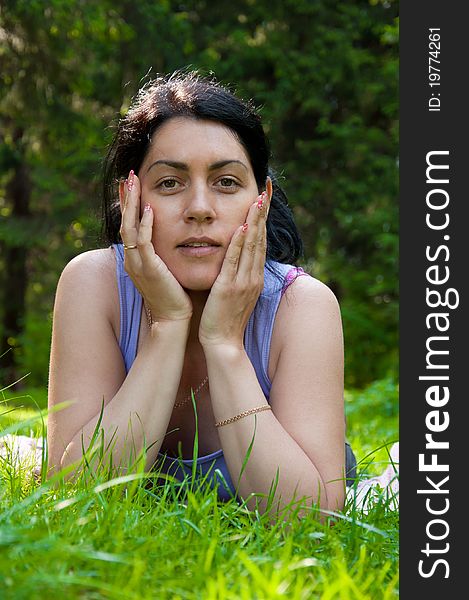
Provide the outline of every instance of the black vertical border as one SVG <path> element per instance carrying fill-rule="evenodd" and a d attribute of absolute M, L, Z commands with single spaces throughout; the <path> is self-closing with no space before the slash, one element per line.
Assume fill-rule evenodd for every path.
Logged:
<path fill-rule="evenodd" d="M 468 595 L 465 577 L 467 522 L 469 499 L 468 489 L 469 427 L 467 408 L 469 401 L 467 376 L 469 372 L 467 290 L 469 229 L 465 222 L 469 200 L 467 180 L 469 176 L 469 98 L 465 92 L 468 77 L 469 3 L 462 1 L 407 0 L 400 3 L 400 277 L 401 284 L 400 331 L 400 486 L 400 597 L 406 600 L 422 597 L 426 600 L 459 598 Z M 427 464 L 435 451 L 425 450 L 426 416 L 433 409 L 426 401 L 426 389 L 435 383 L 419 380 L 419 376 L 430 374 L 426 369 L 427 339 L 436 332 L 426 328 L 426 316 L 435 310 L 426 305 L 426 287 L 438 289 L 426 279 L 427 268 L 435 264 L 450 267 L 449 283 L 439 286 L 443 295 L 445 288 L 455 288 L 459 294 L 459 306 L 454 309 L 436 308 L 449 314 L 450 326 L 447 332 L 449 356 L 439 356 L 441 364 L 449 364 L 449 370 L 431 371 L 431 374 L 449 375 L 449 382 L 439 384 L 449 386 L 450 400 L 438 410 L 448 412 L 450 420 L 447 430 L 434 435 L 434 439 L 449 442 L 449 449 L 438 450 L 438 462 L 450 465 L 448 472 L 422 472 L 419 468 L 419 454 L 426 452 Z M 426 196 L 431 187 L 442 187 L 449 193 L 450 203 L 438 216 L 448 212 L 451 223 L 445 231 L 433 231 L 426 226 Z M 449 155 L 438 160 L 449 165 L 449 185 L 432 186 L 426 183 L 427 152 L 449 150 Z M 437 89 L 429 87 L 429 28 L 440 28 L 441 87 Z M 427 534 L 428 522 L 439 518 L 444 519 L 450 528 L 447 537 L 439 541 L 430 539 Z M 439 488 L 448 490 L 447 494 L 418 494 L 417 489 L 431 489 L 427 476 L 437 484 L 448 475 L 450 479 Z M 445 262 L 446 251 L 442 250 L 437 261 L 428 262 L 425 248 L 430 245 L 432 257 L 439 245 L 447 245 L 450 258 Z M 433 91 L 440 94 L 441 111 L 429 111 L 427 105 Z M 433 509 L 443 509 L 449 500 L 449 509 L 442 515 L 431 515 L 426 508 L 427 497 Z M 429 530 L 434 536 L 443 536 L 446 530 L 443 524 L 434 523 Z M 422 569 L 429 577 L 419 575 L 419 563 L 423 559 Z M 426 555 L 423 551 L 428 543 L 432 552 Z M 444 563 L 435 564 L 439 558 L 448 562 L 448 569 Z"/>

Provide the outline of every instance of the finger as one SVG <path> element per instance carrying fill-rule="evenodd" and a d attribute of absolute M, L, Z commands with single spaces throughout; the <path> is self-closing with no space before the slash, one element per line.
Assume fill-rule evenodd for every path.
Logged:
<path fill-rule="evenodd" d="M 254 257 L 252 273 L 255 274 L 263 275 L 266 258 L 267 234 L 266 226 L 268 214 L 270 207 L 271 195 L 266 189 L 261 207 L 259 208 L 258 231 L 257 229 L 258 241 Z"/>
<path fill-rule="evenodd" d="M 152 240 L 154 218 L 154 214 L 150 204 L 147 203 L 144 208 L 138 232 L 137 243 L 138 249 L 144 270 L 154 265 L 156 256 Z"/>
<path fill-rule="evenodd" d="M 248 215 L 247 221 L 249 225 L 248 233 L 240 258 L 238 272 L 239 276 L 249 276 L 253 270 L 254 260 L 259 249 L 259 245 L 261 241 L 260 236 L 262 231 L 262 227 L 265 223 L 264 215 L 266 209 L 265 207 L 267 195 L 264 191 L 256 200 L 256 201 L 250 208 Z"/>
<path fill-rule="evenodd" d="M 264 219 L 260 219 L 259 227 L 258 232 L 258 241 L 253 259 L 252 269 L 251 274 L 263 278 L 266 258 L 266 241 L 267 237 L 266 230 L 266 223 Z"/>
<path fill-rule="evenodd" d="M 140 270 L 142 263 L 142 258 L 138 246 L 138 238 L 140 226 L 140 183 L 138 177 L 131 171 L 128 179 L 125 184 L 125 196 L 120 233 L 124 244 L 128 246 L 137 246 L 137 248 L 124 249 L 124 266 L 134 272 Z"/>
<path fill-rule="evenodd" d="M 119 194 L 121 214 L 122 216 L 126 207 L 129 190 L 129 178 L 133 171 L 131 170 L 128 177 L 124 180 L 121 180 L 119 186 Z"/>
<path fill-rule="evenodd" d="M 139 223 L 140 187 L 138 178 L 132 170 L 123 187 L 124 194 L 123 203 L 121 198 L 122 213 L 121 226 L 121 238 L 126 245 L 136 245 Z"/>
<path fill-rule="evenodd" d="M 220 278 L 229 281 L 233 281 L 236 277 L 238 270 L 239 259 L 245 240 L 247 231 L 249 226 L 247 222 L 238 228 L 234 233 L 226 253 L 224 259 L 220 273 Z"/>

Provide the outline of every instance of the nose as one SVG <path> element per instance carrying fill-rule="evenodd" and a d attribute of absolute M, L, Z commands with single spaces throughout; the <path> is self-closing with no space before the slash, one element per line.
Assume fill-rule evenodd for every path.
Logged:
<path fill-rule="evenodd" d="M 187 222 L 196 222 L 200 223 L 205 222 L 210 222 L 214 220 L 216 216 L 213 199 L 211 197 L 210 190 L 204 184 L 198 184 L 193 186 L 189 193 L 187 204 L 184 210 L 184 220 Z"/>

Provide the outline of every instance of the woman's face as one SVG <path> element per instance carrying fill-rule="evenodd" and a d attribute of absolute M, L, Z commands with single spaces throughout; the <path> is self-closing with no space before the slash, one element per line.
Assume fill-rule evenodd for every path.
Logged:
<path fill-rule="evenodd" d="M 209 290 L 220 272 L 225 254 L 235 230 L 246 221 L 248 210 L 259 193 L 248 155 L 231 130 L 216 122 L 178 117 L 171 119 L 162 125 L 154 135 L 148 152 L 138 173 L 141 184 L 141 211 L 147 202 L 153 209 L 154 219 L 152 240 L 155 250 L 181 285 L 188 290 Z M 196 246 L 201 243 L 210 245 Z"/>

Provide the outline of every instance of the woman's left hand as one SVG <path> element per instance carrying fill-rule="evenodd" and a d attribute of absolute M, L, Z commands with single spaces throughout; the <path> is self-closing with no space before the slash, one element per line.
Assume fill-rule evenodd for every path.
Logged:
<path fill-rule="evenodd" d="M 239 227 L 234 233 L 224 259 L 221 270 L 213 285 L 202 315 L 199 328 L 199 340 L 203 347 L 218 345 L 230 345 L 242 349 L 245 328 L 264 285 L 264 269 L 266 257 L 266 223 L 272 192 L 271 180 L 268 178 L 265 192 L 259 196 L 249 209 L 245 225 Z"/>

